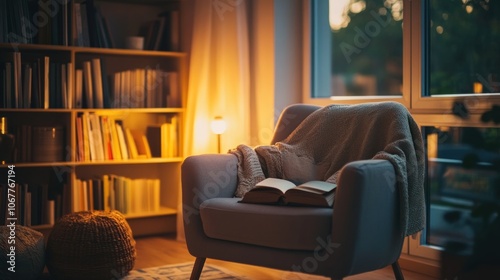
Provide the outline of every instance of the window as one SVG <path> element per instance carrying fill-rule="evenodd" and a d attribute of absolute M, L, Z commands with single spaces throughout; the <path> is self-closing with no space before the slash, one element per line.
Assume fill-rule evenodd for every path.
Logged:
<path fill-rule="evenodd" d="M 472 214 L 476 206 L 489 202 L 499 203 L 498 187 L 498 164 L 500 148 L 471 147 L 467 136 L 472 134 L 486 141 L 500 141 L 498 137 L 500 126 L 498 122 L 484 122 L 483 114 L 500 104 L 500 1 L 486 0 L 332 0 L 310 0 L 310 24 L 305 42 L 310 42 L 305 51 L 311 62 L 311 75 L 308 80 L 310 91 L 304 94 L 304 102 L 323 105 L 334 103 L 353 103 L 390 100 L 398 101 L 407 106 L 421 127 L 427 146 L 427 164 L 426 193 L 428 197 L 428 226 L 418 239 L 409 239 L 408 253 L 432 259 L 439 259 L 439 251 L 454 242 L 470 251 L 477 236 L 474 225 L 478 220 Z M 467 154 L 476 154 L 478 158 L 473 165 L 467 166 L 470 157 L 458 157 L 457 149 Z M 452 226 L 446 220 L 451 215 L 455 222 Z M 458 224 L 466 225 L 458 230 Z"/>
<path fill-rule="evenodd" d="M 402 72 L 403 45 L 402 40 L 403 0 L 354 1 L 346 0 L 331 0 L 327 1 L 314 1 L 314 17 L 323 18 L 328 10 L 328 26 L 326 20 L 322 20 L 321 34 L 315 33 L 319 37 L 325 36 L 319 43 L 322 50 L 316 49 L 317 62 L 324 64 L 318 71 L 324 71 L 328 73 L 316 73 L 323 77 L 319 83 L 326 83 L 330 86 L 325 87 L 315 84 L 317 90 L 313 90 L 314 97 L 336 97 L 349 96 L 353 97 L 372 96 L 401 96 L 403 79 Z"/>
<path fill-rule="evenodd" d="M 500 5 L 500 1 L 477 0 L 473 1 L 467 0 L 444 1 L 432 0 L 427 3 L 424 25 L 425 23 L 424 35 L 427 42 L 428 56 L 426 60 L 426 70 L 424 74 L 428 80 L 428 84 L 424 91 L 427 96 L 475 94 L 494 94 L 500 92 Z"/>
<path fill-rule="evenodd" d="M 424 126 L 423 131 L 424 141 L 427 148 L 428 199 L 429 209 L 424 241 L 428 244 L 459 252 L 463 255 L 471 255 L 478 245 L 476 241 L 480 238 L 486 238 L 490 228 L 500 214 L 500 154 L 500 128 L 480 127 Z"/>

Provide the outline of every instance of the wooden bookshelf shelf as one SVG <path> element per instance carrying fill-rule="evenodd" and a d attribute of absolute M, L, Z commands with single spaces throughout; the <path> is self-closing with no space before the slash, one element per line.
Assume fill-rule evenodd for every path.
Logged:
<path fill-rule="evenodd" d="M 59 7 L 58 14 L 50 18 L 50 30 L 40 27 L 36 37 L 11 43 L 5 32 L 0 35 L 0 116 L 8 119 L 8 131 L 15 135 L 16 145 L 13 154 L 16 173 L 16 187 L 23 194 L 18 197 L 19 213 L 18 225 L 24 223 L 47 235 L 52 227 L 44 217 L 34 219 L 26 218 L 28 212 L 35 215 L 49 211 L 54 221 L 63 214 L 90 209 L 97 204 L 89 203 L 96 189 L 99 194 L 102 188 L 95 185 L 80 189 L 82 182 L 97 184 L 108 176 L 117 176 L 132 180 L 152 180 L 159 183 L 159 192 L 154 199 L 159 201 L 160 211 L 126 214 L 135 236 L 176 232 L 176 221 L 180 183 L 180 168 L 183 158 L 183 138 L 187 81 L 187 54 L 178 50 L 179 17 L 179 0 L 114 1 L 95 0 L 91 1 L 67 1 L 68 5 Z M 125 37 L 143 35 L 150 43 L 142 50 L 124 48 Z M 18 13 L 30 19 L 36 10 L 36 4 L 28 6 L 28 0 L 19 0 L 19 7 L 26 7 Z M 78 30 L 86 27 L 88 32 L 102 32 L 88 35 L 95 41 L 86 42 Z M 76 202 L 75 193 L 89 195 L 84 205 Z M 7 165 L 0 165 L 0 182 L 8 182 L 5 177 Z M 0 224 L 5 224 L 5 202 L 1 201 Z M 7 184 L 0 183 L 0 201 L 5 199 Z M 152 136 L 147 131 L 162 127 L 161 134 Z M 0 15 L 14 21 L 20 20 L 1 10 Z M 84 13 L 89 13 L 86 23 L 82 18 L 80 28 L 77 24 Z M 95 4 L 95 9 L 87 9 L 90 2 Z M 16 5 L 7 4 L 9 9 L 18 9 Z M 150 146 L 152 155 L 148 154 L 146 146 Z M 91 27 L 92 17 L 95 21 L 95 28 Z M 40 131 L 47 131 L 46 135 L 39 136 Z M 27 198 L 33 194 L 39 202 L 34 203 L 35 197 Z M 9 33 L 23 34 L 9 29 Z M 89 115 L 94 122 L 86 122 Z M 119 128 L 124 137 L 120 139 Z M 64 5 L 59 1 L 54 5 Z"/>
<path fill-rule="evenodd" d="M 172 163 L 181 162 L 182 158 L 178 157 L 175 157 L 171 158 L 158 158 L 142 159 L 120 160 L 97 161 L 82 162 L 78 162 L 72 163 L 72 165 L 77 166 L 87 166 L 110 165 L 138 165 L 136 164 L 144 165 L 151 164 Z"/>
<path fill-rule="evenodd" d="M 175 215 L 177 214 L 177 210 L 172 208 L 163 207 L 159 210 L 161 211 L 153 212 L 146 212 L 138 214 L 127 214 L 124 216 L 128 219 L 138 219 L 146 217 L 150 217 L 163 216 Z"/>

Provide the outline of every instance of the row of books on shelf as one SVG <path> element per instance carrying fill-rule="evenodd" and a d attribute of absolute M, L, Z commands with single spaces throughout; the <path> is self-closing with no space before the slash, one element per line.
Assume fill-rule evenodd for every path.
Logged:
<path fill-rule="evenodd" d="M 111 48 L 122 47 L 117 45 L 107 20 L 93 0 L 78 1 L 74 0 L 54 1 L 42 1 L 20 0 L 13 1 L 1 0 L 0 5 L 0 43 L 6 43 L 19 44 L 23 43 L 90 47 Z M 173 10 L 162 12 L 142 28 L 140 35 L 145 35 L 147 44 L 145 48 L 153 50 L 165 50 L 178 51 L 179 37 L 179 11 Z M 129 34 L 133 36 L 138 34 Z"/>
<path fill-rule="evenodd" d="M 110 174 L 106 174 L 97 179 L 77 179 L 71 191 L 66 185 L 55 186 L 48 184 L 32 184 L 16 183 L 13 188 L 5 184 L 0 184 L 0 225 L 8 224 L 14 220 L 16 224 L 28 226 L 47 225 L 53 225 L 63 214 L 79 211 L 108 210 L 117 210 L 125 214 L 142 214 L 160 211 L 160 179 L 140 178 L 136 179 Z"/>
<path fill-rule="evenodd" d="M 1 66 L 0 69 L 0 94 L 1 92 L 0 104 L 2 108 L 67 108 L 72 101 L 70 100 L 73 90 L 73 67 L 72 63 L 52 62 L 48 56 L 41 56 L 37 57 L 31 54 L 25 54 L 23 60 L 20 52 L 5 52 L 0 55 Z"/>
<path fill-rule="evenodd" d="M 97 179 L 77 179 L 72 195 L 73 207 L 72 211 L 113 210 L 117 210 L 124 214 L 138 214 L 152 212 L 156 212 L 160 210 L 160 179 L 150 179 L 144 178 L 134 179 L 123 176 L 109 174 Z"/>
<path fill-rule="evenodd" d="M 26 43 L 30 44 L 34 43 L 60 45 L 69 45 L 71 26 L 71 1 L 42 1 L 20 0 L 13 1 L 3 0 L 0 3 L 0 43 L 6 43 L 17 44 Z"/>
<path fill-rule="evenodd" d="M 71 62 L 67 63 L 55 62 L 48 56 L 38 56 L 31 54 L 23 54 L 23 59 L 20 52 L 5 52 L 0 55 L 1 66 L 0 71 L 0 108 L 64 108 L 68 109 L 77 108 L 152 108 L 181 107 L 178 72 L 147 68 L 139 68 L 117 72 L 108 75 L 103 61 L 99 58 L 83 61 L 82 68 L 75 69 Z"/>
<path fill-rule="evenodd" d="M 18 224 L 27 226 L 46 225 L 53 225 L 55 221 L 65 213 L 70 212 L 70 200 L 63 198 L 63 190 L 48 184 L 30 184 L 18 183 L 12 188 L 7 185 L 0 185 L 0 223 L 8 224 L 10 221 L 14 221 Z M 9 203 L 13 197 L 15 202 Z"/>
<path fill-rule="evenodd" d="M 154 108 L 177 107 L 181 106 L 180 98 L 179 77 L 178 72 L 174 71 L 165 71 L 160 69 L 146 68 L 138 68 L 121 71 L 106 75 L 106 67 L 104 61 L 99 58 L 95 58 L 89 61 L 84 61 L 82 69 L 76 69 L 76 79 L 75 108 Z"/>
<path fill-rule="evenodd" d="M 178 116 L 173 116 L 166 122 L 161 124 L 149 125 L 145 129 L 133 129 L 125 126 L 122 120 L 116 119 L 112 116 L 101 115 L 85 112 L 77 116 L 76 121 L 77 147 L 77 161 L 95 161 L 112 160 L 145 159 L 155 157 L 175 157 L 179 155 L 178 136 Z"/>

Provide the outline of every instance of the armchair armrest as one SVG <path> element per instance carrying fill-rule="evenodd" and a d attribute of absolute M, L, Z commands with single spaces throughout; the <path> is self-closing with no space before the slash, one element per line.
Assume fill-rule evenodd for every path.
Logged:
<path fill-rule="evenodd" d="M 233 197 L 235 191 L 237 186 L 237 159 L 234 155 L 226 154 L 209 154 L 207 155 L 198 155 L 187 157 L 182 164 L 181 169 L 183 218 L 186 227 L 195 214 L 199 218 L 199 207 L 202 202 L 208 199 L 218 197 Z"/>
<path fill-rule="evenodd" d="M 399 258 L 404 238 L 400 224 L 400 213 L 399 192 L 396 186 L 396 176 L 395 171 L 391 163 L 385 160 L 362 160 L 349 163 L 342 170 L 339 176 L 334 206 L 332 226 L 332 242 L 339 245 L 338 254 L 334 254 L 335 261 L 341 262 L 346 274 L 352 274 L 384 267 L 388 263 L 392 263 Z M 397 248 L 392 250 L 387 248 Z"/>

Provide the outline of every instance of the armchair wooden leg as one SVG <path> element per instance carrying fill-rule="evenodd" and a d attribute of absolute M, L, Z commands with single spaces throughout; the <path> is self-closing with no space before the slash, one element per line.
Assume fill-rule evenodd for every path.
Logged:
<path fill-rule="evenodd" d="M 192 272 L 190 278 L 190 280 L 199 280 L 199 279 L 201 275 L 206 258 L 198 257 L 197 257 L 193 266 Z"/>
<path fill-rule="evenodd" d="M 404 280 L 404 277 L 399 265 L 398 261 L 397 261 L 392 264 L 392 267 L 395 277 L 396 280 Z"/>

